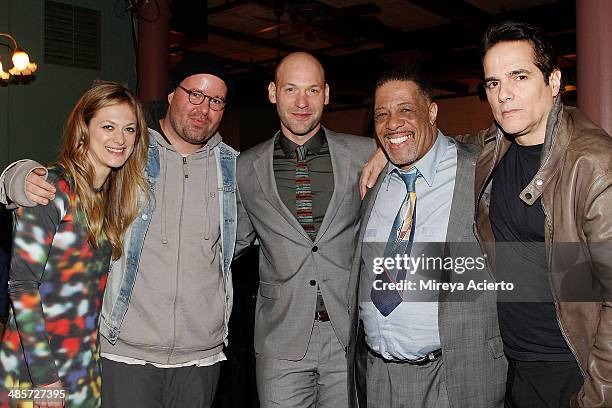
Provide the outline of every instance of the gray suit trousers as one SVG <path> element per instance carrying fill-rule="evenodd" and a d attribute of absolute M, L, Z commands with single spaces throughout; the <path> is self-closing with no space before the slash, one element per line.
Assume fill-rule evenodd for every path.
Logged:
<path fill-rule="evenodd" d="M 261 408 L 344 408 L 348 406 L 346 367 L 346 361 L 344 348 L 338 340 L 330 322 L 321 322 L 315 321 L 306 353 L 302 359 L 296 361 L 272 358 L 257 353 L 256 360 L 256 374 L 257 386 Z"/>
<path fill-rule="evenodd" d="M 368 406 L 378 408 L 449 408 L 450 405 L 444 380 L 443 357 L 422 366 L 403 363 L 386 362 L 368 352 L 367 360 L 366 377 L 368 401 Z"/>

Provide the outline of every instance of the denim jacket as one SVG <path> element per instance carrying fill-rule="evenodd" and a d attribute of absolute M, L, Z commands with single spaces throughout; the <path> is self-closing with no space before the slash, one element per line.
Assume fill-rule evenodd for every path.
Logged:
<path fill-rule="evenodd" d="M 152 137 L 148 149 L 148 159 L 145 173 L 150 187 L 150 193 L 148 198 L 141 194 L 139 206 L 140 210 L 138 215 L 129 228 L 124 239 L 124 250 L 121 259 L 111 262 L 109 277 L 104 296 L 99 329 L 101 334 L 112 344 L 116 343 L 122 323 L 127 311 L 138 270 L 142 248 L 156 202 L 156 196 L 155 185 L 160 173 L 160 157 L 157 144 Z M 233 301 L 233 295 L 231 271 L 230 267 L 235 246 L 237 210 L 236 203 L 236 159 L 239 153 L 221 142 L 214 150 L 215 157 L 217 164 L 217 177 L 218 189 L 223 191 L 219 196 L 221 243 L 223 278 L 226 297 L 225 318 L 226 332 L 223 336 L 227 345 L 227 329 Z"/>

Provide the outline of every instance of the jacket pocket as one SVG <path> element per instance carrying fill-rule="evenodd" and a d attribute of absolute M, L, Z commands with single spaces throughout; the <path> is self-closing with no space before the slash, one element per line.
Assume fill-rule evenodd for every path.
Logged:
<path fill-rule="evenodd" d="M 497 359 L 503 357 L 504 355 L 503 346 L 503 342 L 500 335 L 487 340 L 490 351 L 493 357 L 493 358 Z"/>
<path fill-rule="evenodd" d="M 281 288 L 281 284 L 274 284 L 261 281 L 259 283 L 259 292 L 262 297 L 272 299 L 276 299 L 280 298 Z"/>

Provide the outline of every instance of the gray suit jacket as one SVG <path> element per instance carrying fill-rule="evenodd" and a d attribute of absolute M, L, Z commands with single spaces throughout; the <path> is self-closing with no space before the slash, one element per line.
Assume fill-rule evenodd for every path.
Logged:
<path fill-rule="evenodd" d="M 291 360 L 301 359 L 305 354 L 314 320 L 318 283 L 337 337 L 344 346 L 348 346 L 349 321 L 347 291 L 357 240 L 361 202 L 359 195 L 358 182 L 362 167 L 375 149 L 374 139 L 336 133 L 325 129 L 330 152 L 334 176 L 334 190 L 320 229 L 314 243 L 308 236 L 300 224 L 279 196 L 273 172 L 274 137 L 240 154 L 237 163 L 238 215 L 236 255 L 258 238 L 260 247 L 259 268 L 260 280 L 255 317 L 255 351 L 268 357 Z"/>
<path fill-rule="evenodd" d="M 497 320 L 496 297 L 494 292 L 481 292 L 480 296 L 475 296 L 473 292 L 441 292 L 438 317 L 445 381 L 451 408 L 494 408 L 503 406 L 507 366 Z M 474 146 L 455 143 L 457 147 L 457 169 L 446 241 L 445 256 L 458 257 L 473 257 L 482 256 L 473 232 L 474 212 L 474 178 L 475 162 L 478 152 Z M 348 351 L 349 363 L 349 401 L 351 407 L 367 407 L 368 403 L 364 385 L 366 350 L 358 316 L 358 293 L 359 277 L 363 269 L 361 258 L 361 245 L 369 217 L 384 177 L 379 177 L 378 184 L 367 193 L 362 210 L 363 218 L 359 235 L 359 242 L 353 267 L 355 271 L 350 280 L 351 296 L 349 300 L 351 319 L 351 337 Z M 464 282 L 475 275 L 463 277 L 451 272 L 447 278 L 452 282 Z M 489 273 L 485 270 L 480 277 L 486 279 Z M 376 401 L 369 401 L 369 406 L 376 407 Z"/>

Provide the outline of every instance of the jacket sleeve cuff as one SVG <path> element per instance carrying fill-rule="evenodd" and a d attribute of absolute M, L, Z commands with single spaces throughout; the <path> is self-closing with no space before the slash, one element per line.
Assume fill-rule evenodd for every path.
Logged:
<path fill-rule="evenodd" d="M 26 180 L 28 176 L 33 170 L 41 168 L 46 171 L 46 168 L 42 166 L 37 162 L 29 159 L 24 159 L 13 163 L 4 170 L 0 176 L 0 203 L 9 204 L 7 208 L 16 208 L 17 206 L 30 207 L 36 206 L 37 203 L 28 199 L 26 193 Z M 48 175 L 45 175 L 45 180 Z"/>

